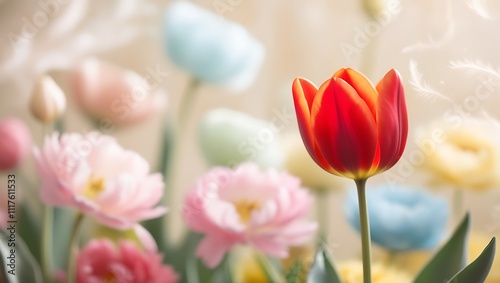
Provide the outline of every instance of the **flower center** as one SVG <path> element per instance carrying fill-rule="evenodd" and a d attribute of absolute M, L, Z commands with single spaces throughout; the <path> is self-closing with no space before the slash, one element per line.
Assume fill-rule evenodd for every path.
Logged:
<path fill-rule="evenodd" d="M 86 197 L 90 199 L 95 199 L 98 195 L 104 191 L 105 187 L 105 182 L 104 178 L 101 178 L 91 177 L 87 183 L 86 184 L 84 189 L 83 190 L 82 194 Z"/>
<path fill-rule="evenodd" d="M 111 272 L 107 273 L 104 279 L 104 282 L 107 283 L 116 283 L 117 281 L 117 279 L 115 275 Z"/>
<path fill-rule="evenodd" d="M 242 222 L 246 225 L 250 220 L 252 211 L 260 209 L 261 207 L 260 203 L 253 201 L 242 200 L 235 203 L 234 204 Z"/>

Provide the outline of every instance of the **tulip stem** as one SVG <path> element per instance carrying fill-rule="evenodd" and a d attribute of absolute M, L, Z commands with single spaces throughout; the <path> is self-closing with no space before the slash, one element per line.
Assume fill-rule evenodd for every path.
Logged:
<path fill-rule="evenodd" d="M 178 120 L 178 127 L 177 131 L 180 132 L 185 128 L 190 110 L 196 95 L 198 87 L 202 83 L 197 78 L 191 78 L 188 84 L 183 96 L 181 97 L 181 101 L 179 109 Z"/>
<path fill-rule="evenodd" d="M 43 205 L 42 231 L 40 240 L 41 242 L 40 252 L 41 256 L 41 264 L 42 274 L 45 282 L 52 282 L 53 276 L 53 225 L 53 221 L 54 217 L 53 208 L 48 205 Z M 41 143 L 43 144 L 45 137 L 49 135 L 53 131 L 54 125 L 53 123 L 43 123 L 43 134 Z"/>
<path fill-rule="evenodd" d="M 453 220 L 456 224 L 460 223 L 461 220 L 463 216 L 464 210 L 464 192 L 462 188 L 456 188 L 453 193 L 453 208 L 452 206 L 453 214 Z"/>
<path fill-rule="evenodd" d="M 315 194 L 317 206 L 317 217 L 319 225 L 318 238 L 319 242 L 325 242 L 326 244 L 328 232 L 328 203 L 329 197 L 328 199 L 329 194 L 323 190 L 318 190 Z"/>
<path fill-rule="evenodd" d="M 41 240 L 41 266 L 44 279 L 44 282 L 52 282 L 53 268 L 53 255 L 52 251 L 53 247 L 53 208 L 47 205 L 43 206 L 43 222 Z"/>
<path fill-rule="evenodd" d="M 68 251 L 67 266 L 67 275 L 66 273 L 68 283 L 72 283 L 76 282 L 76 259 L 78 248 L 78 238 L 79 234 L 84 218 L 84 214 L 78 212 L 73 223 L 70 239 L 70 243 Z"/>
<path fill-rule="evenodd" d="M 367 207 L 366 196 L 366 183 L 367 179 L 363 179 L 359 180 L 355 180 L 357 188 L 359 208 L 360 220 L 361 235 L 362 245 L 362 251 L 363 273 L 364 283 L 371 283 L 371 243 L 370 234 L 369 219 Z"/>
<path fill-rule="evenodd" d="M 178 115 L 177 124 L 172 126 L 166 119 L 162 126 L 162 138 L 160 160 L 158 169 L 164 176 L 166 184 L 161 204 L 169 207 L 173 209 L 173 205 L 171 202 L 175 188 L 175 178 L 177 174 L 176 170 L 178 170 L 181 151 L 182 138 L 189 115 L 191 107 L 196 95 L 196 91 L 200 85 L 200 81 L 195 78 L 191 78 L 181 98 Z M 167 225 L 164 221 L 172 216 L 169 213 L 169 216 L 154 219 L 146 222 L 144 226 L 151 232 L 161 249 L 171 249 L 171 244 L 167 238 L 168 233 Z"/>

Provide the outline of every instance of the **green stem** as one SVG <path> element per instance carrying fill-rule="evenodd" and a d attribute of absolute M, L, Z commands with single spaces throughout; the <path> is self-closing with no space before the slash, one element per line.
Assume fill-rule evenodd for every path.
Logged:
<path fill-rule="evenodd" d="M 328 232 L 328 226 L 329 228 L 328 221 L 328 193 L 324 191 L 326 190 L 317 189 L 316 191 L 315 189 L 316 206 L 317 210 L 317 217 L 319 225 L 318 238 L 319 242 L 324 242 L 326 243 Z"/>
<path fill-rule="evenodd" d="M 369 219 L 366 200 L 366 183 L 367 179 L 360 180 L 355 180 L 357 188 L 360 218 L 361 237 L 362 243 L 362 251 L 363 273 L 364 283 L 371 283 L 371 247 L 370 234 Z"/>
<path fill-rule="evenodd" d="M 464 192 L 462 188 L 455 188 L 454 192 L 453 193 L 453 205 L 452 203 L 453 219 L 454 223 L 459 224 L 462 219 L 464 212 Z"/>
<path fill-rule="evenodd" d="M 45 205 L 43 213 L 43 228 L 41 239 L 41 266 L 44 279 L 44 282 L 52 282 L 53 276 L 53 252 L 52 254 L 53 246 L 53 208 L 47 205 Z"/>
<path fill-rule="evenodd" d="M 78 212 L 74 221 L 71 232 L 70 243 L 68 251 L 67 266 L 67 275 L 66 273 L 68 283 L 72 283 L 76 282 L 76 257 L 78 249 L 78 238 L 81 226 L 84 218 L 84 214 Z"/>
<path fill-rule="evenodd" d="M 166 181 L 164 193 L 161 203 L 169 207 L 172 207 L 169 202 L 172 199 L 174 190 L 176 170 L 180 156 L 180 146 L 182 143 L 182 135 L 188 119 L 191 107 L 196 95 L 196 91 L 201 83 L 198 79 L 192 78 L 187 86 L 184 94 L 181 99 L 178 116 L 177 123 L 173 128 L 169 123 L 169 119 L 165 119 L 162 128 L 163 128 L 160 159 L 158 171 L 163 173 Z M 166 236 L 167 232 L 165 221 L 168 217 L 154 219 L 147 222 L 145 226 L 152 234 L 160 247 L 167 249 L 171 249 L 170 244 Z"/>
<path fill-rule="evenodd" d="M 53 280 L 53 236 L 53 208 L 48 205 L 44 205 L 43 208 L 42 230 L 42 234 L 40 239 L 41 243 L 40 251 L 41 257 L 41 264 L 42 274 L 45 282 L 52 282 Z M 45 123 L 43 126 L 43 130 L 42 145 L 44 141 L 44 138 L 52 132 L 54 127 L 54 123 Z"/>
<path fill-rule="evenodd" d="M 276 271 L 274 267 L 267 256 L 262 254 L 263 253 L 257 253 L 257 259 L 260 266 L 264 272 L 266 276 L 269 283 L 281 283 L 285 281 L 281 278 L 281 277 Z"/>

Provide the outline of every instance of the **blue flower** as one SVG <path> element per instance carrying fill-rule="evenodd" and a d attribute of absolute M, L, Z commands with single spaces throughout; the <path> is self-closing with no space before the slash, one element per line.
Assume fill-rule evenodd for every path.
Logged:
<path fill-rule="evenodd" d="M 367 202 L 369 215 L 371 236 L 372 242 L 391 250 L 406 250 L 431 249 L 437 246 L 442 238 L 449 215 L 449 207 L 447 202 L 444 198 L 434 196 L 422 189 L 403 187 L 381 186 L 381 187 L 367 190 Z M 356 230 L 360 231 L 358 203 L 356 191 L 352 190 L 348 195 L 345 208 L 345 212 L 349 222 Z"/>
<path fill-rule="evenodd" d="M 228 21 L 214 14 L 188 2 L 182 1 L 172 3 L 166 14 L 165 25 L 167 53 L 174 63 L 190 72 L 196 78 L 209 83 L 220 84 L 236 89 L 242 89 L 249 86 L 254 80 L 264 59 L 265 50 L 262 44 L 254 39 L 242 26 Z"/>

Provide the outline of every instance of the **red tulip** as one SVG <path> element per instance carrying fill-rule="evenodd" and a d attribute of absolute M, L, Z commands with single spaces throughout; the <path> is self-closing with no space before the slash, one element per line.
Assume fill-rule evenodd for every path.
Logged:
<path fill-rule="evenodd" d="M 298 123 L 303 141 L 309 153 L 318 165 L 330 173 L 358 180 L 362 180 L 391 168 L 400 158 L 405 148 L 408 131 L 408 119 L 403 86 L 399 73 L 392 68 L 375 87 L 364 75 L 352 69 L 348 68 L 339 70 L 318 89 L 308 80 L 301 78 L 295 79 L 292 89 Z"/>

